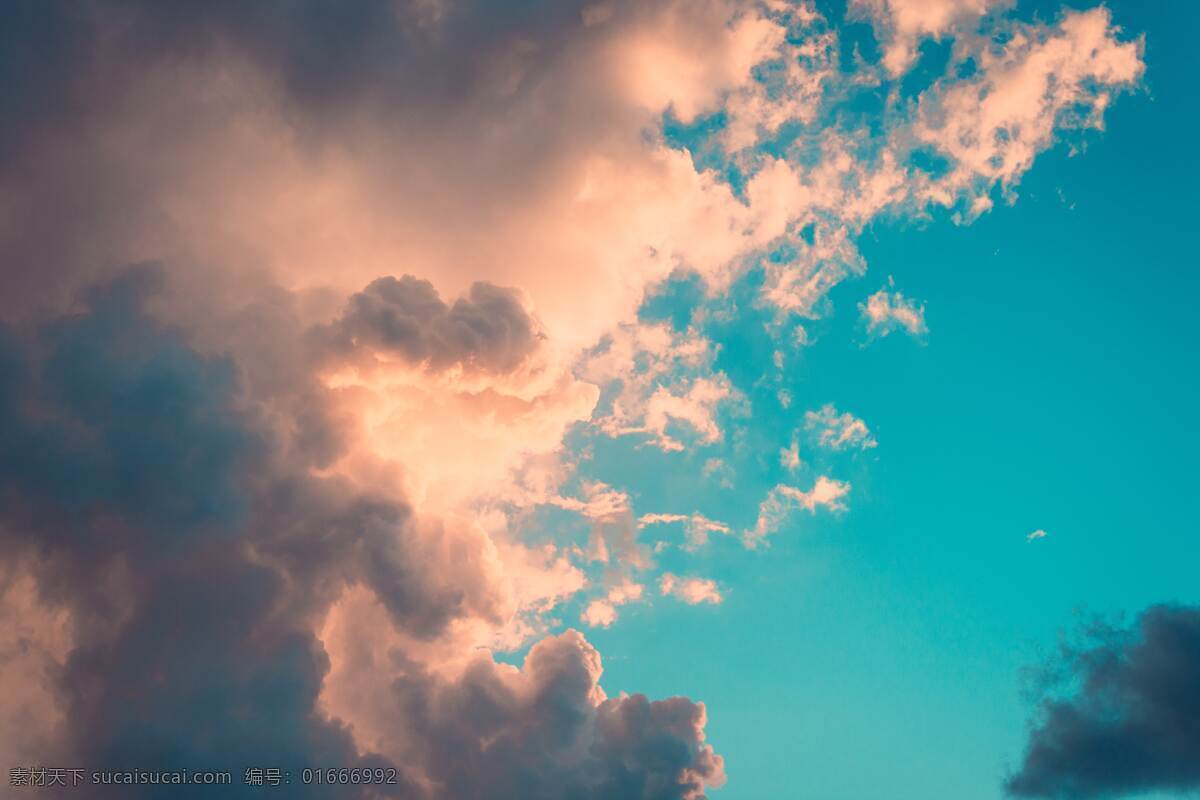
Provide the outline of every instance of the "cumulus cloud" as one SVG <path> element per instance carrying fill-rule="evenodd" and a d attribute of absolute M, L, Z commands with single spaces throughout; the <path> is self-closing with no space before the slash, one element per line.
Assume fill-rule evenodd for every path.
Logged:
<path fill-rule="evenodd" d="M 723 596 L 714 580 L 694 577 L 681 577 L 668 572 L 663 574 L 660 579 L 659 586 L 660 593 L 664 596 L 673 596 L 690 605 L 706 604 L 720 604 L 723 600 Z"/>
<path fill-rule="evenodd" d="M 523 767 L 481 745 L 477 774 L 464 774 L 457 750 L 423 752 L 421 761 L 390 761 L 353 729 L 327 711 L 353 712 L 337 703 L 330 668 L 363 669 L 361 642 L 336 636 L 327 620 L 358 596 L 375 611 L 373 636 L 392 638 L 425 699 L 475 696 L 470 664 L 457 671 L 437 651 L 461 652 L 461 631 L 474 625 L 501 627 L 519 608 L 505 580 L 504 554 L 479 526 L 450 519 L 424 519 L 396 497 L 384 497 L 335 475 L 321 478 L 291 464 L 258 406 L 241 391 L 234 362 L 201 356 L 141 311 L 160 273 L 142 268 L 88 294 L 83 311 L 32 330 L 3 330 L 4 381 L 0 386 L 0 490 L 4 552 L 15 554 L 37 582 L 6 580 L 2 611 L 21 637 L 19 619 L 48 623 L 22 659 L 5 659 L 4 669 L 33 682 L 0 703 L 0 719 L 15 721 L 28 714 L 27 700 L 44 690 L 54 750 L 83 765 L 134 764 L 220 769 L 248 760 L 295 768 L 316 762 L 368 767 L 396 765 L 402 780 L 382 793 L 407 797 L 465 797 L 494 781 L 512 796 L 548 796 L 567 784 L 582 796 L 604 797 L 613 791 L 653 791 L 667 796 L 697 798 L 722 779 L 721 761 L 702 740 L 703 708 L 681 699 L 655 705 L 641 697 L 607 701 L 598 687 L 599 658 L 577 633 L 544 642 L 531 652 L 519 691 L 501 668 L 484 686 L 515 691 L 504 707 L 525 709 L 510 723 Z M 397 735 L 409 741 L 414 730 L 444 736 L 474 724 L 449 708 Z M 623 583 L 607 594 L 614 605 L 640 597 L 641 586 Z M 528 739 L 531 719 L 556 743 L 548 750 Z M 567 745 L 558 735 L 589 743 L 585 753 Z M 533 768 L 545 770 L 544 784 L 527 784 Z M 381 796 L 357 786 L 339 796 Z M 497 732 L 483 725 L 475 730 L 484 742 Z"/>
<path fill-rule="evenodd" d="M 0 353 L 5 365 L 0 392 L 0 509 L 4 550 L 25 563 L 37 582 L 37 599 L 49 612 L 69 615 L 70 642 L 50 680 L 40 684 L 57 697 L 66 720 L 56 749 L 83 765 L 188 763 L 213 770 L 246 758 L 298 766 L 313 757 L 344 759 L 349 766 L 379 763 L 358 751 L 344 727 L 315 713 L 315 701 L 328 662 L 307 620 L 341 585 L 356 583 L 385 596 L 390 620 L 420 636 L 431 636 L 465 612 L 463 597 L 419 578 L 421 556 L 405 547 L 413 515 L 405 504 L 362 495 L 337 482 L 317 481 L 279 461 L 280 447 L 240 398 L 235 366 L 227 359 L 202 357 L 140 311 L 158 273 L 140 268 L 88 293 L 85 310 L 29 330 L 6 328 Z M 377 547 L 388 553 L 382 562 L 361 557 Z M 129 696 L 137 696 L 137 713 L 129 713 Z"/>
<path fill-rule="evenodd" d="M 877 442 L 871 435 L 864 421 L 855 417 L 848 412 L 841 413 L 831 404 L 827 404 L 818 410 L 805 412 L 805 429 L 816 438 L 817 442 L 823 447 L 834 450 L 855 449 L 869 449 L 877 446 Z"/>
<path fill-rule="evenodd" d="M 399 279 L 392 277 L 379 278 L 351 297 L 343 314 L 333 323 L 316 332 L 343 360 L 361 350 L 368 357 L 385 359 L 389 356 L 434 370 L 443 370 L 452 366 L 505 373 L 516 368 L 538 344 L 537 328 L 514 291 L 479 282 L 472 285 L 467 294 L 450 305 L 443 302 L 430 282 L 406 275 Z"/>
<path fill-rule="evenodd" d="M 328 639 L 354 641 L 359 652 L 351 659 L 346 648 L 336 648 L 326 692 L 328 706 L 356 719 L 363 739 L 394 761 L 414 765 L 432 797 L 556 798 L 656 797 L 700 800 L 707 788 L 724 783 L 723 761 L 704 740 L 705 707 L 681 697 L 653 702 L 638 694 L 609 698 L 598 683 L 602 673 L 601 655 L 573 629 L 535 644 L 519 668 L 495 662 L 486 654 L 476 654 L 454 678 L 442 678 L 387 654 L 393 643 L 378 636 L 364 637 L 355 629 L 371 626 L 375 618 L 369 604 L 342 615 L 325 630 Z"/>
<path fill-rule="evenodd" d="M 1030 736 L 1023 762 L 1006 784 L 1010 795 L 1022 797 L 1116 797 L 1155 791 L 1188 791 L 1200 787 L 1200 739 L 1195 726 L 1200 714 L 1200 608 L 1157 605 L 1144 611 L 1130 630 L 1101 626 L 1092 632 L 1091 646 L 1066 652 L 1067 690 L 1044 699 Z"/>
<path fill-rule="evenodd" d="M 766 497 L 760 504 L 754 528 L 745 533 L 746 546 L 755 547 L 763 543 L 768 536 L 778 530 L 794 509 L 801 509 L 814 513 L 822 507 L 830 511 L 845 510 L 842 500 L 850 491 L 850 484 L 819 475 L 810 490 L 805 491 L 790 485 L 780 484 L 771 489 Z"/>

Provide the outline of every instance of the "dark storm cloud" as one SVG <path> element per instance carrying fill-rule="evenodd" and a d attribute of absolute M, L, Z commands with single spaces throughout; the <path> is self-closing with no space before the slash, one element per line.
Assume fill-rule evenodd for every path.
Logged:
<path fill-rule="evenodd" d="M 319 338 L 341 358 L 375 354 L 391 356 L 437 371 L 456 365 L 466 368 L 500 373 L 512 370 L 536 347 L 539 339 L 534 323 L 519 301 L 515 292 L 482 281 L 472 285 L 467 295 L 447 306 L 430 282 L 406 275 L 398 279 L 390 276 L 378 279 L 350 298 L 345 311 L 338 320 L 318 331 Z"/>
<path fill-rule="evenodd" d="M 1044 700 L 1041 719 L 1033 730 L 1022 767 L 1006 784 L 1010 794 L 1027 797 L 1087 798 L 1129 795 L 1156 790 L 1200 789 L 1200 607 L 1155 606 L 1143 612 L 1132 630 L 1100 630 L 1095 646 L 1070 656 L 1071 677 L 1078 681 L 1078 690 L 1070 697 Z"/>

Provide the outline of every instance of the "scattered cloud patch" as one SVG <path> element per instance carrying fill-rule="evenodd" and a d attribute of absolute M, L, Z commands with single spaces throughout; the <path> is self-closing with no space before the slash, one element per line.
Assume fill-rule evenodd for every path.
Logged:
<path fill-rule="evenodd" d="M 687 541 L 685 548 L 691 550 L 699 549 L 708 543 L 709 536 L 713 533 L 727 534 L 731 531 L 727 524 L 707 518 L 703 515 L 697 513 L 692 515 L 669 514 L 647 514 L 640 517 L 638 521 L 639 527 L 661 524 L 683 524 L 686 533 Z"/>
<path fill-rule="evenodd" d="M 660 579 L 659 586 L 660 593 L 664 596 L 673 596 L 690 605 L 706 604 L 719 604 L 725 599 L 714 580 L 694 577 L 680 577 L 668 572 L 663 574 Z"/>
<path fill-rule="evenodd" d="M 644 592 L 644 586 L 627 579 L 609 589 L 605 597 L 592 600 L 587 606 L 581 616 L 582 621 L 593 627 L 607 627 L 617 620 L 617 607 L 642 599 Z"/>
<path fill-rule="evenodd" d="M 789 447 L 780 449 L 780 465 L 791 471 L 797 470 L 805 464 L 799 453 L 799 444 L 794 438 Z"/>
<path fill-rule="evenodd" d="M 760 505 L 754 529 L 746 532 L 744 539 L 748 547 L 755 547 L 764 542 L 767 537 L 779 529 L 791 512 L 800 508 L 814 514 L 820 507 L 833 512 L 846 509 L 842 500 L 850 491 L 850 484 L 819 475 L 810 491 L 804 491 L 790 485 L 780 484 L 772 488 Z"/>
<path fill-rule="evenodd" d="M 874 448 L 877 444 L 864 421 L 847 412 L 841 413 L 831 404 L 827 404 L 818 410 L 805 413 L 805 429 L 816 438 L 817 442 L 823 447 L 833 450 L 858 449 L 863 450 Z"/>
<path fill-rule="evenodd" d="M 914 336 L 925 335 L 928 331 L 925 319 L 925 307 L 897 292 L 889 292 L 885 288 L 868 297 L 865 303 L 859 303 L 860 312 L 867 326 L 868 334 L 883 337 L 897 330 L 903 330 Z"/>

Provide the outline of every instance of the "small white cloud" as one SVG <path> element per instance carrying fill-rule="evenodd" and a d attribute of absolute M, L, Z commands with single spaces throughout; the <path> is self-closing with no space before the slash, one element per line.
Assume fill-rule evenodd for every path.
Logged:
<path fill-rule="evenodd" d="M 922 335 L 928 332 L 925 320 L 925 307 L 897 292 L 881 290 L 867 298 L 867 302 L 859 304 L 860 311 L 867 324 L 868 334 L 885 336 L 898 329 L 903 329 L 912 335 Z"/>
<path fill-rule="evenodd" d="M 1047 535 L 1046 531 L 1041 529 L 1037 529 L 1030 533 L 1026 537 L 1027 541 L 1032 542 L 1046 537 Z"/>
<path fill-rule="evenodd" d="M 718 604 L 723 601 L 723 597 L 714 580 L 691 577 L 686 578 L 677 576 L 671 573 L 666 573 L 661 577 L 659 585 L 660 593 L 664 596 L 673 596 L 688 604 L 695 605 L 703 603 Z"/>
<path fill-rule="evenodd" d="M 724 523 L 710 519 L 698 513 L 690 515 L 654 513 L 641 516 L 638 521 L 639 529 L 650 525 L 683 523 L 688 542 L 684 547 L 688 550 L 695 550 L 706 545 L 710 534 L 715 533 L 729 534 L 729 526 Z"/>
<path fill-rule="evenodd" d="M 819 476 L 811 489 L 807 492 L 782 483 L 774 487 L 760 505 L 755 527 L 744 534 L 744 541 L 747 547 L 756 547 L 770 534 L 777 530 L 793 509 L 804 509 L 814 514 L 820 506 L 832 511 L 844 510 L 845 506 L 841 499 L 850 491 L 850 483 L 832 479 L 826 476 Z"/>
<path fill-rule="evenodd" d="M 596 599 L 589 604 L 581 616 L 582 621 L 592 627 L 609 627 L 616 619 L 616 610 L 612 604 L 602 599 Z"/>
<path fill-rule="evenodd" d="M 827 449 L 840 450 L 849 448 L 868 449 L 876 447 L 878 442 L 872 437 L 864 421 L 847 412 L 841 413 L 830 403 L 815 411 L 808 411 L 805 416 L 805 429 L 815 435 L 819 444 Z"/>
<path fill-rule="evenodd" d="M 643 586 L 625 578 L 621 583 L 611 587 L 605 597 L 592 600 L 581 615 L 582 621 L 593 627 L 608 627 L 617 619 L 616 607 L 622 605 L 642 599 L 644 592 Z"/>
<path fill-rule="evenodd" d="M 788 448 L 782 448 L 780 452 L 780 461 L 781 465 L 791 471 L 799 469 L 804 463 L 799 454 L 799 446 L 797 440 L 793 440 Z"/>

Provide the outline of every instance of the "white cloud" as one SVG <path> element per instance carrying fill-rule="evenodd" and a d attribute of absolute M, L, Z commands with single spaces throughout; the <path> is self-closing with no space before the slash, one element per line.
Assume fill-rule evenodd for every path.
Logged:
<path fill-rule="evenodd" d="M 925 306 L 907 298 L 899 292 L 890 293 L 886 290 L 880 290 L 869 297 L 865 303 L 860 303 L 859 309 L 867 325 L 868 334 L 886 336 L 895 330 L 902 329 L 913 335 L 922 335 L 928 332 L 925 320 Z"/>
<path fill-rule="evenodd" d="M 695 605 L 703 603 L 718 604 L 722 602 L 724 597 L 714 580 L 691 577 L 680 577 L 668 572 L 661 576 L 659 585 L 660 593 L 664 596 L 673 596 L 691 605 Z"/>
<path fill-rule="evenodd" d="M 706 545 L 710 534 L 715 533 L 727 534 L 731 531 L 727 524 L 707 518 L 703 515 L 696 513 L 690 515 L 657 513 L 659 514 L 646 514 L 639 518 L 639 527 L 660 524 L 683 524 L 687 538 L 686 549 L 695 550 Z"/>
<path fill-rule="evenodd" d="M 666 325 L 637 325 L 622 326 L 595 352 L 585 358 L 580 368 L 581 376 L 604 386 L 617 384 L 620 389 L 612 401 L 611 409 L 592 420 L 598 429 L 611 436 L 644 434 L 663 451 L 685 450 L 684 430 L 690 440 L 701 445 L 717 443 L 724 436 L 717 419 L 718 407 L 740 399 L 726 375 L 711 368 L 717 351 L 708 340 L 694 330 L 679 335 Z"/>
<path fill-rule="evenodd" d="M 627 579 L 612 587 L 603 598 L 597 598 L 591 601 L 585 609 L 581 616 L 582 621 L 593 627 L 608 627 L 618 618 L 617 607 L 623 605 L 641 600 L 644 594 L 644 586 Z"/>
<path fill-rule="evenodd" d="M 851 0 L 850 11 L 869 16 L 884 44 L 883 66 L 891 76 L 898 76 L 909 70 L 916 58 L 918 45 L 924 37 L 940 38 L 958 27 L 963 27 L 974 23 L 992 7 L 1005 4 L 1005 0 Z"/>
<path fill-rule="evenodd" d="M 1047 532 L 1042 529 L 1037 529 L 1030 533 L 1026 537 L 1027 541 L 1031 542 L 1047 537 Z"/>
<path fill-rule="evenodd" d="M 799 454 L 799 444 L 794 438 L 789 447 L 781 449 L 780 454 L 780 464 L 790 471 L 794 471 L 800 468 L 804 463 Z"/>
<path fill-rule="evenodd" d="M 915 136 L 954 160 L 954 169 L 931 193 L 930 198 L 942 202 L 946 191 L 959 192 L 977 181 L 1009 187 L 1032 166 L 1035 155 L 1052 144 L 1056 129 L 1102 128 L 1104 113 L 1115 91 L 1133 85 L 1142 75 L 1141 41 L 1119 43 L 1108 9 L 1100 7 L 1085 12 L 1067 12 L 1055 26 L 1035 26 L 1013 23 L 1003 47 L 984 47 L 971 43 L 979 69 L 971 78 L 945 86 L 921 100 L 920 117 L 914 129 Z"/>
<path fill-rule="evenodd" d="M 819 508 L 835 511 L 846 509 L 842 500 L 850 490 L 850 484 L 819 475 L 811 489 L 807 492 L 792 486 L 780 484 L 771 489 L 760 505 L 757 519 L 754 528 L 746 532 L 744 539 L 747 547 L 756 547 L 780 527 L 792 510 L 801 509 L 814 513 Z"/>

